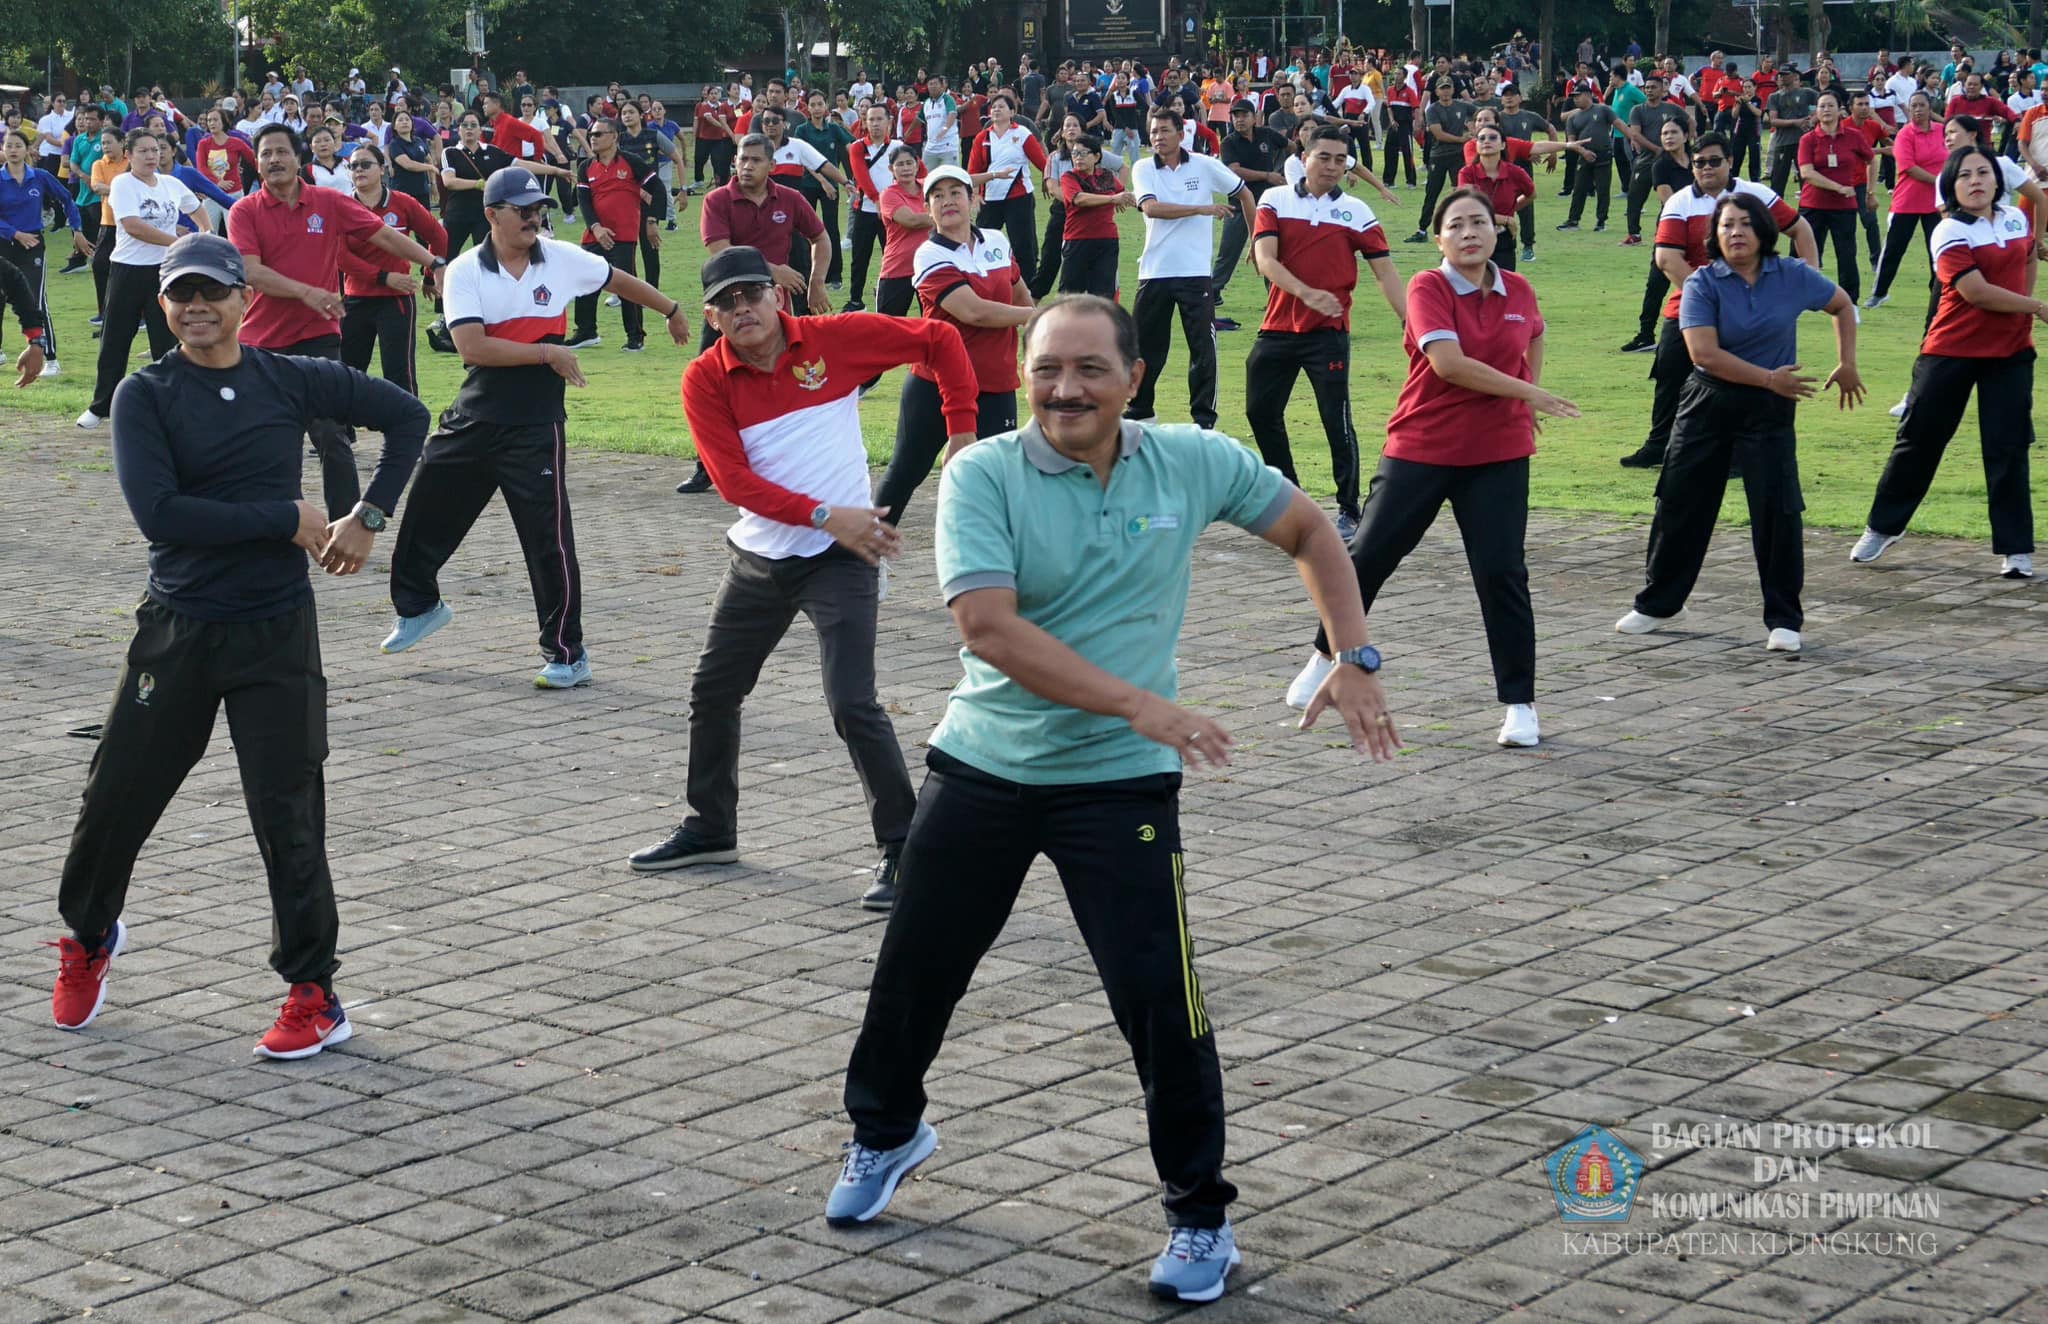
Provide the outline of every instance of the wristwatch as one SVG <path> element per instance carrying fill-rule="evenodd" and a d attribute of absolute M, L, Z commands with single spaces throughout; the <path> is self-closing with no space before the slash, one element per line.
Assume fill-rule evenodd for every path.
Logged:
<path fill-rule="evenodd" d="M 815 529 L 823 529 L 831 514 L 831 507 L 821 503 L 815 507 L 811 514 L 810 519 L 811 526 Z"/>
<path fill-rule="evenodd" d="M 352 512 L 366 530 L 375 533 L 383 531 L 387 523 L 387 514 L 365 500 L 355 506 Z"/>
<path fill-rule="evenodd" d="M 1381 669 L 1382 663 L 1381 653 L 1370 644 L 1358 647 L 1339 651 L 1334 656 L 1335 663 L 1347 663 L 1358 667 L 1370 675 L 1376 673 Z"/>

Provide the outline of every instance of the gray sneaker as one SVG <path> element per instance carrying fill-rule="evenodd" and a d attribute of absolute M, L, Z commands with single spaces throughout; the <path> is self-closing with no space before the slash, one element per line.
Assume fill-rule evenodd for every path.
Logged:
<path fill-rule="evenodd" d="M 849 1140 L 844 1147 L 845 1157 L 842 1173 L 827 1199 L 826 1222 L 833 1227 L 852 1227 L 871 1221 L 885 1210 L 902 1179 L 936 1151 L 936 1131 L 921 1119 L 913 1137 L 901 1146 L 879 1151 Z"/>
<path fill-rule="evenodd" d="M 1150 1274 L 1150 1290 L 1155 1297 L 1186 1302 L 1209 1302 L 1222 1296 L 1229 1271 L 1242 1262 L 1228 1220 L 1220 1228 L 1208 1229 L 1176 1227 L 1171 1230 L 1167 1246 L 1156 1259 Z"/>
<path fill-rule="evenodd" d="M 1904 534 L 1886 535 L 1867 527 L 1853 547 L 1849 557 L 1851 561 L 1858 564 L 1874 562 L 1891 546 L 1902 538 Z"/>
<path fill-rule="evenodd" d="M 444 599 L 426 612 L 412 617 L 398 616 L 393 629 L 380 645 L 381 651 L 388 654 L 403 652 L 419 643 L 452 620 L 452 610 Z"/>

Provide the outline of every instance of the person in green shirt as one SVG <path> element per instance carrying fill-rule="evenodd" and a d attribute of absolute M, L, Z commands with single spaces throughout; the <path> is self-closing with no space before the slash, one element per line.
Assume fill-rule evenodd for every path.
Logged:
<path fill-rule="evenodd" d="M 1035 857 L 1051 858 L 1138 1068 L 1171 1237 L 1151 1272 L 1153 1294 L 1182 1301 L 1215 1300 L 1238 1256 L 1226 1213 L 1237 1192 L 1223 1176 L 1225 1106 L 1215 1040 L 1192 959 L 1177 808 L 1183 759 L 1214 769 L 1229 763 L 1233 738 L 1218 722 L 1178 704 L 1175 652 L 1187 604 L 1195 543 L 1211 521 L 1226 520 L 1290 554 L 1340 653 L 1300 724 L 1334 708 L 1359 752 L 1389 761 L 1401 744 L 1382 698 L 1355 575 L 1334 527 L 1313 501 L 1236 440 L 1195 426 L 1142 424 L 1121 417 L 1144 372 L 1132 313 L 1100 296 L 1070 294 L 1043 305 L 1023 330 L 1023 366 L 1033 419 L 1024 429 L 959 446 L 943 469 L 935 537 L 939 578 L 962 639 L 964 676 L 928 744 L 927 769 L 843 1096 L 856 1130 L 826 1209 L 829 1225 L 856 1226 L 880 1215 L 904 1176 L 936 1148 L 922 1083 L 978 963 L 998 936 Z"/>
<path fill-rule="evenodd" d="M 92 188 L 91 179 L 92 167 L 101 159 L 103 150 L 101 142 L 102 112 L 96 104 L 88 103 L 78 108 L 74 134 L 67 153 L 81 222 L 80 233 L 95 248 L 100 240 L 102 205 L 104 200 Z M 60 274 L 90 270 L 90 252 L 74 254 Z"/>
<path fill-rule="evenodd" d="M 1606 100 L 1620 126 L 1629 124 L 1630 113 L 1636 106 L 1647 103 L 1647 97 L 1641 87 L 1628 79 L 1622 69 L 1616 67 L 1610 71 L 1610 81 Z M 1617 148 L 1623 159 L 1633 163 L 1633 153 L 1625 132 L 1618 126 L 1614 135 Z M 1629 176 L 1625 169 L 1621 175 L 1625 180 Z"/>
<path fill-rule="evenodd" d="M 825 93 L 813 89 L 804 101 L 804 117 L 793 122 L 788 136 L 809 143 L 844 177 L 849 168 L 848 150 L 856 140 L 842 121 L 828 113 Z M 839 212 L 840 189 L 827 184 L 818 174 L 807 172 L 796 185 L 818 211 L 830 241 L 831 256 L 827 279 L 827 285 L 835 289 L 841 286 L 843 240 Z"/>

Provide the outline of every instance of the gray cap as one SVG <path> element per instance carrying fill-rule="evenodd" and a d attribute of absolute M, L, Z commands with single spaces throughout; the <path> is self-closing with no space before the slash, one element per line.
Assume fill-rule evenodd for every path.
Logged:
<path fill-rule="evenodd" d="M 224 237 L 209 233 L 189 233 L 179 238 L 167 248 L 159 269 L 159 290 L 167 290 L 176 280 L 189 275 L 200 275 L 234 287 L 247 284 L 244 259 L 236 245 Z"/>
<path fill-rule="evenodd" d="M 506 166 L 491 175 L 486 184 L 484 200 L 486 208 L 504 205 L 525 206 L 541 203 L 552 204 L 553 198 L 540 184 L 531 171 L 519 166 Z"/>

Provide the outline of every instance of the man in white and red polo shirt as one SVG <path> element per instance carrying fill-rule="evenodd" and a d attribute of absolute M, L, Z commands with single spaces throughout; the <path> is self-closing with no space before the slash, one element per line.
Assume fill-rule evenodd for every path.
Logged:
<path fill-rule="evenodd" d="M 1693 366 L 1678 324 L 1680 298 L 1687 276 L 1709 263 L 1706 245 L 1715 204 L 1730 190 L 1750 194 L 1762 201 L 1801 261 L 1818 268 L 1813 228 L 1767 185 L 1735 177 L 1732 146 L 1723 134 L 1713 132 L 1700 136 L 1691 150 L 1692 185 L 1674 192 L 1662 207 L 1655 231 L 1654 268 L 1668 283 L 1669 296 L 1663 305 L 1661 327 L 1649 376 L 1654 384 L 1650 430 L 1640 448 L 1619 461 L 1626 468 L 1660 468 L 1677 410 L 1680 389 Z"/>
<path fill-rule="evenodd" d="M 402 259 L 429 268 L 447 264 L 411 238 L 388 225 L 348 193 L 306 185 L 299 173 L 299 139 L 287 126 L 272 123 L 257 130 L 254 143 L 261 188 L 236 202 L 228 214 L 227 236 L 243 254 L 252 293 L 240 333 L 241 344 L 285 354 L 341 360 L 342 258 L 350 239 L 359 240 Z M 353 454 L 353 429 L 336 420 L 315 420 L 308 428 L 309 439 L 321 462 L 324 497 L 330 521 L 360 512 L 361 486 Z M 373 532 L 391 512 L 373 512 Z"/>
<path fill-rule="evenodd" d="M 567 159 L 548 133 L 536 128 L 505 109 L 500 94 L 495 91 L 486 91 L 482 97 L 484 125 L 492 132 L 491 143 L 521 164 L 561 164 Z"/>
<path fill-rule="evenodd" d="M 1351 345 L 1349 314 L 1361 257 L 1366 261 L 1399 326 L 1405 319 L 1406 296 L 1394 267 L 1384 230 L 1364 201 L 1341 190 L 1349 146 L 1342 130 L 1330 125 L 1314 131 L 1305 159 L 1306 174 L 1298 184 L 1266 189 L 1255 215 L 1252 255 L 1270 286 L 1265 317 L 1246 362 L 1246 413 L 1264 460 L 1298 486 L 1284 414 L 1299 372 L 1307 371 L 1331 452 L 1339 512 L 1338 530 L 1348 540 L 1360 516 L 1359 449 L 1351 418 L 1349 380 Z"/>
<path fill-rule="evenodd" d="M 578 205 L 586 225 L 582 243 L 585 248 L 599 254 L 613 267 L 634 276 L 644 206 L 662 189 L 655 165 L 619 151 L 621 122 L 607 118 L 596 121 L 588 132 L 593 154 L 582 166 L 577 191 Z M 599 298 L 596 292 L 577 297 L 571 345 L 597 342 L 596 312 Z M 625 351 L 638 352 L 644 348 L 643 311 L 639 305 L 622 301 L 622 320 L 626 336 Z"/>
<path fill-rule="evenodd" d="M 890 718 L 877 699 L 875 673 L 877 562 L 901 546 L 872 499 L 857 404 L 865 381 L 904 364 L 929 371 L 940 384 L 948 429 L 959 444 L 972 443 L 975 412 L 973 373 L 957 330 L 945 322 L 853 314 L 804 319 L 789 315 L 768 257 L 755 248 L 735 245 L 712 257 L 702 268 L 705 315 L 722 337 L 684 371 L 681 398 L 692 436 L 721 496 L 743 512 L 727 534 L 732 553 L 692 681 L 689 723 L 688 816 L 666 839 L 629 857 L 636 872 L 736 861 L 741 706 L 797 613 L 807 615 L 817 632 L 825 693 L 834 725 L 853 760 L 883 857 L 861 904 L 882 911 L 893 906 L 897 862 L 916 802 Z"/>

